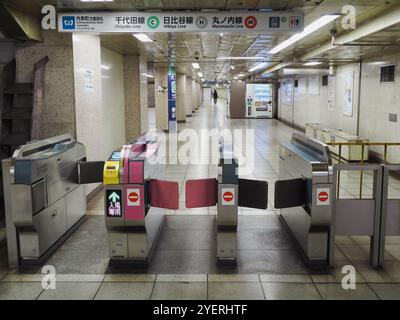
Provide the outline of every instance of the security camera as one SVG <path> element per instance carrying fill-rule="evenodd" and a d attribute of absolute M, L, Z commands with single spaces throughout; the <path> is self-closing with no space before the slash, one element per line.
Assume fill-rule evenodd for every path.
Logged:
<path fill-rule="evenodd" d="M 199 60 L 200 56 L 200 54 L 197 50 L 194 54 L 194 58 L 197 60 Z"/>

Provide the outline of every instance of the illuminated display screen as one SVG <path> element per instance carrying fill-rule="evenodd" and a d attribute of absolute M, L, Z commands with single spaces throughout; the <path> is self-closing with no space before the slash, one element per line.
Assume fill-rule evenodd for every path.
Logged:
<path fill-rule="evenodd" d="M 106 211 L 107 217 L 122 217 L 123 213 L 122 208 L 122 194 L 121 190 L 106 190 L 106 204 L 107 206 Z"/>
<path fill-rule="evenodd" d="M 111 156 L 110 159 L 111 160 L 120 160 L 121 156 L 121 152 L 119 151 L 114 151 Z"/>

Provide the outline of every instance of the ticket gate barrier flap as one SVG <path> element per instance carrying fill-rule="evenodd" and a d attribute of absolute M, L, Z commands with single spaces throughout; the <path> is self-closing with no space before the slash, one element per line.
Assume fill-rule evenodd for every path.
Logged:
<path fill-rule="evenodd" d="M 217 199 L 218 193 L 218 182 L 216 179 L 211 178 L 207 179 L 203 179 L 191 180 L 186 181 L 185 188 L 186 191 L 185 196 L 185 203 L 187 208 L 195 208 L 215 206 L 219 200 Z"/>
<path fill-rule="evenodd" d="M 78 162 L 77 167 L 76 173 L 74 179 L 78 184 L 101 183 L 103 182 L 103 171 L 105 162 L 103 161 L 86 161 L 84 162 Z"/>
<path fill-rule="evenodd" d="M 157 179 L 150 179 L 149 183 L 150 203 L 152 207 L 162 208 L 166 209 L 177 210 L 179 207 L 179 182 L 166 181 Z"/>
<path fill-rule="evenodd" d="M 268 185 L 267 181 L 254 180 L 244 179 L 238 179 L 238 206 L 245 207 L 260 209 L 268 209 Z"/>
<path fill-rule="evenodd" d="M 307 180 L 300 178 L 296 178 L 298 179 L 281 180 L 275 181 L 274 206 L 277 209 L 288 208 L 292 207 L 303 206 L 306 202 L 306 196 Z"/>

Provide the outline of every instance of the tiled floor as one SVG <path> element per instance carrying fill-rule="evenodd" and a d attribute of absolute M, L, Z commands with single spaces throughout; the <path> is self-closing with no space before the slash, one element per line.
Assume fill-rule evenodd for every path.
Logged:
<path fill-rule="evenodd" d="M 46 263 L 57 268 L 56 290 L 42 288 L 43 275 L 40 268 L 11 269 L 7 267 L 5 242 L 0 242 L 0 299 L 231 299 L 235 300 L 246 299 L 400 299 L 400 237 L 388 237 L 386 249 L 386 260 L 383 268 L 374 271 L 368 264 L 369 238 L 337 236 L 335 249 L 336 267 L 332 269 L 312 269 L 305 265 L 279 219 L 279 210 L 274 210 L 272 204 L 274 193 L 273 187 L 268 188 L 270 203 L 267 210 L 256 210 L 239 207 L 238 254 L 237 268 L 218 267 L 216 263 L 215 208 L 185 209 L 184 184 L 187 179 L 217 177 L 216 165 L 167 165 L 163 177 L 180 182 L 180 210 L 166 210 L 167 218 L 152 260 L 148 268 L 109 268 L 107 234 L 104 224 L 102 192 L 98 193 L 88 204 L 88 219 L 56 252 Z M 279 144 L 284 141 L 289 141 L 293 129 L 276 120 L 234 120 L 226 118 L 225 105 L 223 101 L 216 107 L 205 105 L 184 124 L 179 126 L 179 130 L 186 128 L 255 128 L 255 171 L 247 177 L 267 180 L 271 187 L 278 178 Z M 344 172 L 341 177 L 344 197 L 356 198 L 358 194 L 358 173 Z M 353 265 L 356 269 L 356 290 L 344 290 L 341 285 L 344 274 L 340 271 L 343 265 Z M 391 188 L 393 195 L 400 194 L 400 182 L 391 179 Z M 363 186 L 369 192 L 372 179 L 369 173 L 364 173 Z"/>

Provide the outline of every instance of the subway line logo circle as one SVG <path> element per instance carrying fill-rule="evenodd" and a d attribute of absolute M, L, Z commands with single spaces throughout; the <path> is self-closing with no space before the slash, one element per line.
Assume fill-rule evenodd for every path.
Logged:
<path fill-rule="evenodd" d="M 158 28 L 158 27 L 160 23 L 160 21 L 158 17 L 156 16 L 150 16 L 147 20 L 147 25 L 149 28 L 154 29 Z"/>
<path fill-rule="evenodd" d="M 256 27 L 257 25 L 257 20 L 255 16 L 247 16 L 244 21 L 244 24 L 247 28 L 252 29 Z"/>
<path fill-rule="evenodd" d="M 233 200 L 233 193 L 229 191 L 228 191 L 224 193 L 223 196 L 224 201 L 229 202 Z"/>
<path fill-rule="evenodd" d="M 318 199 L 320 202 L 324 202 L 328 201 L 329 197 L 328 193 L 324 191 L 321 191 L 318 195 Z"/>

